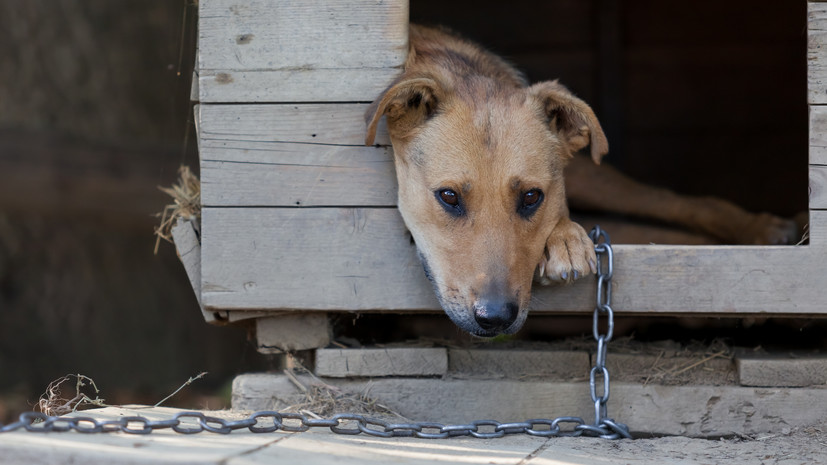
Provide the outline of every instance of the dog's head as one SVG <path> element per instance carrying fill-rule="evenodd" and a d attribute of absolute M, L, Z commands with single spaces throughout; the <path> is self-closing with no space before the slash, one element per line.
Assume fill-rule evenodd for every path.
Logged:
<path fill-rule="evenodd" d="M 590 144 L 593 158 L 597 163 L 609 147 L 592 110 L 557 82 L 543 82 L 530 87 L 508 87 L 483 77 L 459 81 L 433 75 L 403 76 L 383 93 L 367 110 L 367 145 L 372 145 L 380 118 L 385 115 L 395 154 L 399 209 L 414 239 L 427 274 L 446 313 L 460 328 L 474 335 L 486 337 L 517 332 L 526 320 L 532 280 L 548 239 L 557 222 L 567 215 L 562 170 L 572 153 Z"/>

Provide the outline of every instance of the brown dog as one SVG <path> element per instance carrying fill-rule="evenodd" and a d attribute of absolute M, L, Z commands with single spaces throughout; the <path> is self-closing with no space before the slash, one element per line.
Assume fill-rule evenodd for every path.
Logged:
<path fill-rule="evenodd" d="M 372 145 L 380 118 L 385 115 L 393 147 L 399 190 L 398 207 L 415 241 L 426 272 L 446 313 L 461 329 L 478 336 L 515 333 L 525 321 L 533 277 L 543 282 L 568 282 L 595 271 L 594 247 L 583 228 L 569 219 L 565 190 L 576 191 L 586 205 L 596 202 L 589 178 L 606 175 L 618 186 L 628 181 L 631 194 L 647 189 L 608 169 L 596 168 L 609 146 L 592 109 L 555 81 L 529 85 L 518 72 L 494 54 L 442 30 L 411 25 L 410 51 L 403 74 L 368 108 L 366 145 Z M 660 210 L 671 211 L 668 206 L 656 204 L 643 213 L 658 217 Z M 591 162 L 573 154 L 590 145 Z M 568 163 L 573 171 L 564 184 L 564 169 Z M 618 211 L 641 213 L 621 205 Z"/>

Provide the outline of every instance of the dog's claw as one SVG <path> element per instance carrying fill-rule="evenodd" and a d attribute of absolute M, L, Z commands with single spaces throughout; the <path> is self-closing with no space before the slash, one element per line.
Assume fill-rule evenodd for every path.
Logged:
<path fill-rule="evenodd" d="M 538 267 L 539 274 L 538 279 L 539 283 L 545 285 L 554 282 L 568 283 L 587 275 L 596 272 L 596 257 L 593 244 L 582 227 L 565 217 L 555 228 L 547 241 L 546 252 Z"/>

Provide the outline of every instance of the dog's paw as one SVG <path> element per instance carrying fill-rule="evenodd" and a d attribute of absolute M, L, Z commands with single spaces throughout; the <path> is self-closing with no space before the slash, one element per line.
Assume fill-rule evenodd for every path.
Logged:
<path fill-rule="evenodd" d="M 780 245 L 795 244 L 799 239 L 800 234 L 798 225 L 795 221 L 782 218 L 766 213 L 762 213 L 753 216 L 742 232 L 743 243 L 747 244 L 762 245 Z"/>
<path fill-rule="evenodd" d="M 555 228 L 547 241 L 544 256 L 538 266 L 535 275 L 536 281 L 543 285 L 554 283 L 567 283 L 579 278 L 596 272 L 596 256 L 593 243 L 585 231 L 580 225 L 565 217 Z"/>

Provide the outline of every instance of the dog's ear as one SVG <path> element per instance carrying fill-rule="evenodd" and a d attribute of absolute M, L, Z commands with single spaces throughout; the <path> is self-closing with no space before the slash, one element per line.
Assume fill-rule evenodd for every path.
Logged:
<path fill-rule="evenodd" d="M 367 127 L 365 145 L 373 145 L 375 138 L 376 132 L 379 121 L 383 115 L 387 115 L 389 130 L 401 134 L 405 134 L 420 124 L 436 111 L 439 100 L 439 86 L 434 79 L 427 77 L 408 78 L 404 77 L 394 83 L 368 107 L 365 116 Z"/>
<path fill-rule="evenodd" d="M 550 128 L 563 138 L 573 153 L 591 144 L 591 157 L 595 163 L 599 164 L 602 157 L 608 153 L 608 142 L 592 109 L 583 101 L 576 97 L 562 85 L 555 80 L 542 82 L 533 85 L 527 90 L 542 103 Z"/>

